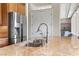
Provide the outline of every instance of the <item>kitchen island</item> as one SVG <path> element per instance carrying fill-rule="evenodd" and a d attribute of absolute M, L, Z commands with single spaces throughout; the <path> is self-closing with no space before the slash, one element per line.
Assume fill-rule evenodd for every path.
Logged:
<path fill-rule="evenodd" d="M 22 44 L 26 43 L 24 42 L 15 44 L 1 48 L 0 49 L 0 55 L 7 56 L 74 56 L 78 55 L 79 57 L 79 39 L 77 37 L 73 36 L 74 37 L 51 37 L 49 40 L 49 41 L 45 46 L 41 47 L 28 47 Z"/>

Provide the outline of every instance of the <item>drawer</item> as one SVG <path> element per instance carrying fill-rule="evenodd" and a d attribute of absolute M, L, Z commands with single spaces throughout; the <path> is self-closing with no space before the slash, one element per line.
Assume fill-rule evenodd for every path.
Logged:
<path fill-rule="evenodd" d="M 8 36 L 8 27 L 6 26 L 0 26 L 0 38 L 7 38 Z"/>
<path fill-rule="evenodd" d="M 8 38 L 0 38 L 0 47 L 7 46 L 8 44 Z"/>

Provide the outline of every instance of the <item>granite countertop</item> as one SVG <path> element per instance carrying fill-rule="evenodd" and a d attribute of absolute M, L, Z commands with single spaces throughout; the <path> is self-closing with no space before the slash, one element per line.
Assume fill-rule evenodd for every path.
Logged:
<path fill-rule="evenodd" d="M 0 55 L 9 56 L 65 56 L 63 55 L 67 56 L 71 56 L 69 55 L 74 56 L 72 55 L 76 56 L 74 55 L 79 55 L 79 39 L 78 39 L 75 37 L 70 37 L 72 38 L 68 37 L 52 37 L 51 39 L 50 37 L 48 44 L 44 45 L 46 46 L 40 47 L 28 47 L 23 45 L 27 42 L 23 42 L 21 43 L 15 44 L 1 48 L 0 49 Z"/>

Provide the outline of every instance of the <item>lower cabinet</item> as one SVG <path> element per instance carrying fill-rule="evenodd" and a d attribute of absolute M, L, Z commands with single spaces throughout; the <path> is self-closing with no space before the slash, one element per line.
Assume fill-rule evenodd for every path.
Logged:
<path fill-rule="evenodd" d="M 8 38 L 0 38 L 0 47 L 3 47 L 8 45 Z"/>
<path fill-rule="evenodd" d="M 0 47 L 3 47 L 8 45 L 8 27 L 6 26 L 0 26 Z"/>

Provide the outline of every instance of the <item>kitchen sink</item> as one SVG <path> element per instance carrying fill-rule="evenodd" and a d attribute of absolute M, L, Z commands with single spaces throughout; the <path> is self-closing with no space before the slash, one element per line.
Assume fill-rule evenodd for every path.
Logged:
<path fill-rule="evenodd" d="M 33 47 L 43 47 L 45 45 L 46 41 L 45 39 L 39 39 L 41 38 L 37 39 L 36 39 L 25 41 L 15 44 L 15 45 L 20 46 Z"/>
<path fill-rule="evenodd" d="M 24 46 L 33 47 L 43 47 L 43 46 L 45 42 L 45 40 L 41 39 L 35 39 L 37 40 L 33 40 L 33 42 L 30 42 Z"/>

